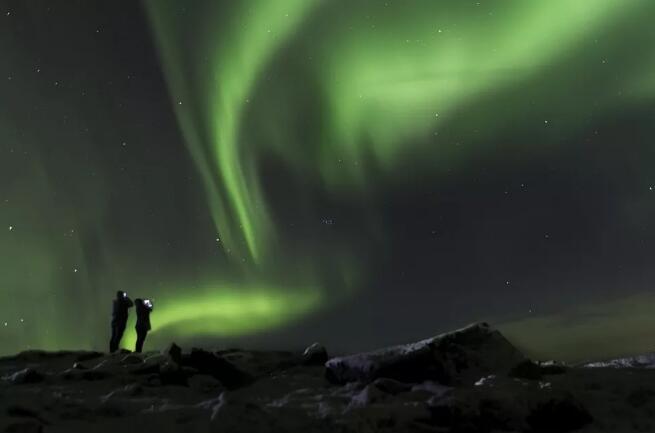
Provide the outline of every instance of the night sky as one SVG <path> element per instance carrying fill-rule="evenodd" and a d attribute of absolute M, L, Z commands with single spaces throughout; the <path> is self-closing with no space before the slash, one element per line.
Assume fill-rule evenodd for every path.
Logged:
<path fill-rule="evenodd" d="M 0 354 L 31 348 L 107 348 L 111 303 L 117 289 L 154 300 L 153 329 L 145 348 L 157 348 L 169 343 L 293 349 L 321 340 L 332 351 L 355 351 L 419 339 L 479 320 L 491 321 L 531 356 L 575 360 L 655 350 L 655 26 L 652 0 L 375 0 L 147 1 L 0 0 Z M 129 326 L 124 344 L 131 347 L 135 337 Z"/>

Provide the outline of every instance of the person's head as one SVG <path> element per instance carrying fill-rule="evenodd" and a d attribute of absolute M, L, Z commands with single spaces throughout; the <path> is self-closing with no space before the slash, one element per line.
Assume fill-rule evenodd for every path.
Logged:
<path fill-rule="evenodd" d="M 138 306 L 143 306 L 143 300 L 140 298 L 136 298 L 134 301 L 135 305 Z"/>
<path fill-rule="evenodd" d="M 117 290 L 116 296 L 119 300 L 127 297 L 127 294 L 123 291 L 119 290 L 118 292 Z"/>

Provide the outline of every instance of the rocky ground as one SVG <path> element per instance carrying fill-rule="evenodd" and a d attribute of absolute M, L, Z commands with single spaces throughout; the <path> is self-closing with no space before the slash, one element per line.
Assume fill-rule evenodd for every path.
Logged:
<path fill-rule="evenodd" d="M 535 363 L 527 359 L 500 334 L 485 324 L 478 324 L 416 343 L 360 354 L 329 359 L 325 349 L 316 344 L 303 353 L 234 350 L 213 352 L 200 349 L 182 350 L 174 344 L 164 351 L 139 354 L 124 352 L 111 355 L 95 352 L 50 352 L 30 351 L 0 359 L 0 432 L 82 432 L 183 431 L 187 433 L 211 431 L 230 432 L 543 432 L 655 432 L 655 370 L 646 367 L 651 364 L 623 362 L 571 367 L 553 363 Z"/>

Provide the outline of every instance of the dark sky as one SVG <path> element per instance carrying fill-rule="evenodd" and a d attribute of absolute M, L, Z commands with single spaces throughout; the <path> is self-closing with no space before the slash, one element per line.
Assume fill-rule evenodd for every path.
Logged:
<path fill-rule="evenodd" d="M 655 31 L 648 18 L 655 10 L 649 1 L 553 0 L 548 2 L 431 0 L 357 2 L 309 0 L 242 1 L 128 1 L 0 0 L 0 352 L 8 353 L 28 348 L 106 348 L 111 304 L 116 289 L 155 300 L 150 348 L 168 343 L 300 348 L 318 339 L 335 351 L 361 350 L 425 337 L 478 320 L 490 320 L 532 356 L 580 359 L 651 350 L 655 342 L 655 296 L 651 295 L 655 246 L 655 146 Z"/>

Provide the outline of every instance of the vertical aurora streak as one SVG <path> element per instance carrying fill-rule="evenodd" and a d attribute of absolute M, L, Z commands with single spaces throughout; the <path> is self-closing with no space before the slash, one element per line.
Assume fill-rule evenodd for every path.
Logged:
<path fill-rule="evenodd" d="M 222 19 L 223 27 L 215 25 L 219 20 L 212 20 L 217 12 L 210 10 L 201 26 L 199 33 L 206 35 L 207 41 L 190 40 L 203 48 L 194 54 L 198 62 L 199 74 L 205 81 L 198 86 L 203 95 L 189 95 L 190 81 L 198 77 L 182 75 L 181 70 L 190 65 L 179 64 L 182 54 L 177 51 L 184 48 L 171 36 L 183 26 L 167 15 L 175 6 L 155 1 L 146 2 L 169 82 L 174 103 L 188 146 L 203 176 L 218 232 L 227 248 L 239 254 L 248 254 L 250 259 L 259 262 L 271 235 L 270 221 L 260 187 L 253 159 L 246 154 L 249 150 L 239 135 L 244 108 L 248 102 L 254 86 L 263 73 L 267 62 L 303 20 L 317 0 L 285 0 L 269 2 L 241 2 L 233 6 L 228 19 Z M 202 113 L 194 112 L 183 104 L 185 99 L 195 100 L 195 96 L 206 99 L 198 102 Z M 198 114 L 203 120 L 190 118 Z"/>

